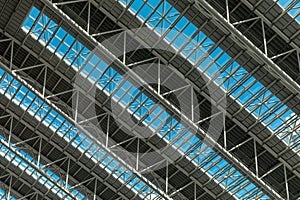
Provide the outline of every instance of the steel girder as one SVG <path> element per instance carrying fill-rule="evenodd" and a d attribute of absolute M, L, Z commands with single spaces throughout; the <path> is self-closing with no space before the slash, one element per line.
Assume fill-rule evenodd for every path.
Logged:
<path fill-rule="evenodd" d="M 295 173 L 299 178 L 299 172 L 300 168 L 298 169 L 299 165 L 295 165 L 295 162 L 290 162 L 290 154 L 294 154 L 295 160 L 299 160 L 298 156 L 289 149 L 285 144 L 281 143 L 279 139 L 274 137 L 274 133 L 269 130 L 263 128 L 266 126 L 262 124 L 260 120 L 257 120 L 249 114 L 248 119 L 252 121 L 251 123 L 245 122 L 243 115 L 247 115 L 248 111 L 245 110 L 244 107 L 235 109 L 236 107 L 240 107 L 240 105 L 233 102 L 234 100 L 229 99 L 230 104 L 229 105 L 229 110 L 227 113 L 230 119 L 234 121 L 243 131 L 248 132 L 251 137 L 255 138 L 256 141 L 265 148 L 275 157 L 283 163 L 284 163 L 287 168 Z M 209 95 L 203 92 L 203 88 L 198 86 L 191 81 L 190 84 L 192 85 L 199 91 L 207 98 L 210 99 Z M 122 19 L 117 19 L 109 13 L 101 8 L 101 10 L 109 15 L 112 19 L 116 19 L 122 27 Z M 143 38 L 139 40 L 135 37 L 138 41 L 146 46 L 153 47 L 146 43 L 147 39 Z M 290 94 L 284 101 L 287 104 L 290 100 L 294 102 L 294 96 Z M 158 57 L 166 61 L 164 62 L 168 63 L 171 61 L 163 58 L 159 53 L 155 53 L 155 50 L 152 52 Z M 272 85 L 276 85 L 279 84 L 279 80 L 275 80 L 267 84 L 272 88 Z M 266 72 L 266 75 L 260 77 L 260 79 L 269 78 Z M 259 71 L 260 66 L 257 66 L 253 73 Z M 188 74 L 183 73 L 185 77 L 188 76 L 192 70 Z M 275 148 L 274 143 L 279 145 Z M 125 23 L 126 28 L 133 28 L 128 26 L 127 27 Z M 232 105 L 233 109 L 231 111 L 230 107 Z M 180 69 L 178 68 L 175 63 L 176 69 Z M 257 128 L 261 126 L 262 128 Z M 269 140 L 272 139 L 272 142 Z M 285 156 L 282 154 L 286 154 Z"/>
<path fill-rule="evenodd" d="M 172 190 L 174 186 L 170 185 L 169 190 L 174 192 L 171 193 L 174 195 L 178 193 L 185 188 L 187 187 L 185 186 L 192 186 L 190 185 L 186 185 L 182 188 L 178 188 L 176 191 L 176 189 Z M 49 94 L 48 97 L 55 96 L 56 96 L 55 94 L 56 92 L 54 91 L 50 91 L 51 86 L 47 86 L 48 89 L 45 90 L 47 95 L 48 94 Z M 216 187 L 216 184 L 213 182 L 208 178 L 207 179 L 206 177 L 205 182 L 200 186 L 209 184 L 213 185 L 210 187 Z M 200 198 L 206 195 L 204 194 L 206 193 L 202 193 L 200 188 L 197 186 L 197 193 L 200 193 L 199 198 Z M 173 177 L 173 178 L 175 177 L 176 178 L 177 177 L 176 172 L 177 174 L 176 170 L 173 174 L 170 174 L 170 178 Z M 182 167 L 180 167 L 184 172 L 187 175 L 185 176 L 189 176 L 192 174 L 185 171 Z M 60 104 L 67 104 L 62 101 L 63 102 L 58 102 L 58 107 L 59 105 Z M 61 74 L 60 76 L 62 77 L 66 77 L 65 75 Z M 36 86 L 39 88 L 38 86 L 38 82 L 36 82 L 35 85 Z M 197 171 L 193 172 L 193 173 L 197 175 L 198 174 Z M 40 86 L 41 87 L 45 86 L 44 85 L 43 82 Z M 182 156 L 181 160 L 185 160 L 184 159 L 184 157 Z M 50 69 L 48 69 L 49 74 L 51 74 L 50 71 Z M 227 196 L 226 193 L 224 195 L 222 191 L 222 195 Z M 15 46 L 18 45 L 16 40 Z M 92 105 L 87 105 L 87 107 L 90 107 Z M 169 181 L 169 184 L 171 184 L 171 181 Z M 178 160 L 178 164 L 180 161 L 180 160 Z M 43 71 L 45 70 L 41 70 L 41 72 Z M 53 93 L 54 92 L 54 95 L 52 95 Z M 47 66 L 47 64 L 44 65 Z M 15 69 L 18 70 L 18 68 Z M 99 105 L 103 106 L 100 104 L 99 104 Z M 109 110 L 106 111 L 109 112 Z M 53 69 L 52 66 L 51 68 Z M 32 54 L 34 54 L 33 52 Z M 58 82 L 60 82 L 59 80 Z M 56 101 L 55 103 L 57 103 Z M 98 103 L 100 103 L 99 101 Z M 200 184 L 199 182 L 198 184 Z M 82 91 L 83 93 L 83 90 Z"/>
<path fill-rule="evenodd" d="M 51 156 L 52 159 L 55 159 L 51 162 L 48 162 L 52 165 L 55 165 L 56 162 L 61 162 L 63 158 L 66 162 L 69 159 L 70 155 L 77 155 L 82 153 L 74 153 L 74 150 L 70 150 L 73 148 L 67 143 L 61 145 L 59 141 L 56 145 L 55 141 L 61 140 L 57 137 L 52 137 L 50 133 L 45 135 L 45 131 L 42 127 L 40 131 L 39 132 L 39 126 L 40 126 L 44 126 L 39 123 L 36 122 L 32 124 L 39 124 L 39 125 L 38 127 L 34 128 L 30 125 L 31 123 L 23 121 L 21 116 L 17 119 L 23 122 L 21 123 L 24 123 L 26 127 L 31 127 L 31 128 L 32 133 L 38 133 L 32 138 L 34 139 L 37 137 L 42 137 L 45 141 L 47 137 L 50 137 L 50 141 L 52 142 L 47 144 L 54 146 L 52 150 L 48 150 L 46 150 L 51 152 L 56 150 L 53 150 L 54 149 L 58 150 L 64 157 L 62 158 L 60 157 L 56 159 L 55 155 L 53 156 L 49 155 L 45 155 L 45 160 L 47 160 L 47 156 Z M 100 171 L 94 166 L 90 168 L 92 169 L 88 168 L 84 167 L 86 158 L 85 159 L 83 155 L 81 155 L 77 158 L 71 159 L 71 161 L 75 163 L 75 162 L 79 163 L 79 166 L 86 170 L 86 174 L 94 168 L 95 172 L 91 174 L 96 176 L 96 178 L 102 177 L 105 175 L 98 176 L 94 174 L 96 173 L 100 173 Z M 106 179 L 111 179 L 111 177 L 109 176 L 104 176 L 108 178 L 103 179 L 101 178 L 98 180 L 109 185 L 112 181 Z M 46 93 L 51 94 L 47 97 L 51 96 L 53 97 L 56 95 L 54 95 L 47 89 L 46 88 Z M 173 185 L 169 185 L 169 190 L 172 191 L 177 191 L 171 186 Z M 61 168 L 66 172 L 69 167 L 65 169 L 62 168 L 64 166 L 57 166 L 57 168 Z M 81 183 L 90 180 L 89 176 L 87 176 L 88 180 L 81 181 Z M 66 104 L 63 102 L 57 102 L 55 103 L 62 104 Z M 118 190 L 113 190 L 117 193 L 118 193 Z M 128 196 L 127 198 L 132 198 L 132 196 Z M 75 184 L 80 186 L 80 183 Z M 16 112 L 20 114 L 21 111 Z M 31 138 L 27 138 L 26 141 L 30 139 Z M 34 84 L 37 86 L 38 84 L 39 83 Z M 44 85 L 40 85 L 41 88 Z M 4 113 L 3 116 L 7 116 Z M 15 116 L 13 117 L 19 117 L 17 116 L 13 115 Z M 63 162 L 61 165 L 65 164 Z M 200 193 L 200 189 L 198 189 L 199 191 Z M 179 190 L 178 192 L 175 193 L 179 193 Z M 66 106 L 68 106 L 67 103 Z M 122 197 L 125 198 L 125 196 Z M 43 71 L 45 70 L 40 70 Z M 49 72 L 50 74 L 50 69 Z M 56 154 L 57 156 L 57 151 Z M 79 167 L 74 167 L 77 168 Z M 94 192 L 89 192 L 92 193 Z"/>
<path fill-rule="evenodd" d="M 37 157 L 43 165 L 53 169 L 58 172 L 66 176 L 66 180 L 80 188 L 81 188 L 84 194 L 88 194 L 96 200 L 101 198 L 97 196 L 96 191 L 92 191 L 88 188 L 83 185 L 83 184 L 79 182 L 69 173 L 70 169 L 75 168 L 74 166 L 71 166 L 70 161 L 67 157 L 61 158 L 65 153 L 61 152 L 60 158 L 56 160 L 50 160 L 49 157 L 53 158 L 50 153 L 56 151 L 55 147 L 50 148 L 45 151 L 45 147 L 52 146 L 40 137 L 32 132 L 28 131 L 25 127 L 18 133 L 22 138 L 22 139 L 17 136 L 16 130 L 18 130 L 18 124 L 20 123 L 17 119 L 11 118 L 5 124 L 1 124 L 1 128 L 3 133 L 11 140 L 13 146 L 21 149 L 27 153 L 34 155 L 33 157 Z M 9 127 L 11 130 L 6 129 L 5 127 Z M 15 120 L 15 123 L 11 122 L 11 120 Z M 90 182 L 94 181 L 92 178 Z M 12 126 L 9 124 L 12 123 Z M 23 133 L 26 132 L 26 134 Z M 60 165 L 57 164 L 60 163 Z"/>
<path fill-rule="evenodd" d="M 39 198 L 38 193 L 34 191 L 32 192 L 30 189 L 29 185 L 27 185 L 24 183 L 23 183 L 16 178 L 10 174 L 3 170 L 1 177 L 0 185 L 0 189 L 5 192 L 4 196 L 8 199 L 12 198 L 20 199 L 23 197 L 30 199 L 29 197 L 36 198 L 38 199 Z M 27 192 L 27 196 L 26 194 Z"/>
<path fill-rule="evenodd" d="M 45 141 L 46 141 L 59 151 L 64 154 L 59 155 L 68 158 L 75 165 L 79 165 L 75 168 L 79 169 L 75 173 L 82 171 L 85 171 L 86 175 L 81 177 L 82 180 L 78 180 L 78 187 L 87 183 L 87 184 L 94 179 L 101 183 L 102 183 L 125 199 L 130 199 L 136 195 L 130 192 L 129 192 L 125 185 L 121 183 L 118 183 L 118 181 L 102 168 L 100 167 L 99 162 L 95 163 L 77 148 L 75 148 L 69 143 L 61 138 L 58 134 L 47 128 L 46 128 L 44 124 L 33 118 L 25 111 L 20 108 L 16 107 L 13 102 L 10 101 L 4 97 L 2 97 L 1 108 L 2 109 L 6 110 L 7 113 L 19 121 L 25 126 L 33 133 L 40 137 Z M 61 161 L 62 157 L 57 160 L 54 160 L 52 165 L 57 162 Z M 138 196 L 134 198 L 139 199 Z M 111 183 L 117 184 L 115 185 Z M 18 110 L 18 112 L 15 111 Z"/>
<path fill-rule="evenodd" d="M 28 179 L 28 177 L 24 177 L 24 173 L 19 173 L 18 168 L 14 168 L 12 171 L 10 167 L 10 163 L 4 158 L 1 157 L 0 168 L 2 170 L 5 177 L 8 177 L 7 184 L 4 185 L 6 185 L 8 189 L 7 190 L 11 189 L 11 194 L 14 198 L 18 198 L 37 199 L 45 199 L 49 200 L 57 197 L 53 194 L 50 194 L 46 195 L 47 191 L 47 190 L 41 187 L 44 187 L 40 185 L 40 183 Z M 26 191 L 22 191 L 22 193 L 16 193 L 17 189 L 14 189 L 14 187 L 22 188 L 28 190 Z M 11 184 L 17 184 L 15 185 L 9 185 L 10 178 L 12 180 Z"/>
<path fill-rule="evenodd" d="M 31 176 L 32 174 L 33 176 L 34 172 L 27 172 L 28 166 L 35 168 L 37 172 L 42 174 L 45 175 L 45 173 L 40 173 L 42 172 L 31 163 L 27 161 L 28 165 L 24 170 L 19 167 L 20 163 L 12 163 L 17 160 L 15 160 L 17 156 L 21 158 L 21 155 L 9 146 L 7 142 L 6 142 L 1 139 L 1 148 L 3 148 L 7 149 L 2 152 L 7 155 L 6 156 L 11 153 L 15 154 L 8 159 L 3 156 L 2 158 L 1 156 L 1 164 L 3 171 L 7 171 L 11 174 L 18 179 L 22 180 L 23 183 L 28 183 L 28 186 L 34 187 L 35 192 L 41 191 L 40 192 L 45 195 L 42 196 L 48 196 L 48 199 L 57 198 L 58 198 L 57 194 L 52 191 L 50 190 L 52 189 L 47 189 L 43 184 L 39 182 L 39 176 L 37 179 Z"/>
<path fill-rule="evenodd" d="M 187 171 L 186 173 L 188 174 Z M 200 184 L 200 183 L 199 182 L 199 184 Z M 211 182 L 211 184 L 212 184 L 212 183 Z M 208 189 L 208 191 L 209 191 L 209 190 Z"/>
<path fill-rule="evenodd" d="M 279 76 L 280 78 L 285 84 L 294 93 L 298 96 L 299 94 L 300 88 L 298 84 L 289 76 L 268 57 L 266 53 L 267 49 L 266 45 L 263 53 L 259 48 L 258 48 L 249 40 L 238 30 L 235 28 L 233 24 L 229 22 L 205 0 L 200 0 L 198 1 L 197 1 L 201 6 L 209 12 L 211 16 L 215 17 L 223 26 L 221 28 L 227 27 L 225 28 L 229 30 L 230 30 L 234 36 L 238 37 L 242 43 L 243 44 L 251 50 L 256 56 L 256 58 L 265 63 L 265 66 L 270 73 L 272 73 L 275 77 Z M 194 1 L 189 1 L 192 2 L 196 2 Z"/>
<path fill-rule="evenodd" d="M 282 8 L 274 1 L 270 0 L 266 1 L 262 1 L 252 2 L 245 0 L 241 1 L 248 7 L 251 12 L 255 14 L 264 21 L 266 27 L 270 27 L 276 33 L 276 37 L 280 37 L 284 41 L 283 45 L 284 49 L 276 55 L 267 55 L 272 60 L 288 74 L 293 79 L 299 84 L 299 78 L 294 75 L 299 74 L 300 67 L 299 54 L 300 50 L 299 43 L 299 35 L 300 33 L 298 27 L 300 27 L 299 23 L 288 14 L 288 10 Z M 291 60 L 291 61 L 295 67 L 288 69 L 285 66 L 283 67 L 281 62 L 283 61 Z M 297 0 L 291 2 L 290 9 L 293 9 L 293 5 L 297 4 Z M 268 44 L 268 51 L 272 52 L 273 51 L 272 47 L 276 44 L 271 41 L 274 45 L 273 44 L 271 48 Z M 288 45 L 290 47 L 285 49 Z M 292 56 L 293 52 L 295 54 Z M 280 46 L 282 45 L 280 42 Z M 293 58 L 298 57 L 295 59 Z M 288 29 L 288 31 L 285 30 Z"/>
<path fill-rule="evenodd" d="M 282 152 L 295 154 L 285 145 L 275 147 L 270 144 L 276 144 L 281 143 L 279 139 L 273 137 L 275 134 L 268 130 L 255 130 L 258 125 L 265 127 L 262 123 L 251 116 L 248 116 L 248 120 L 254 121 L 248 124 L 243 122 L 244 120 L 242 117 L 244 114 L 238 114 L 243 112 L 248 113 L 248 111 L 244 111 L 244 107 L 241 109 L 235 109 L 231 110 L 227 113 L 229 117 L 245 131 L 249 133 L 253 137 L 271 153 L 274 157 L 278 157 L 278 159 L 286 165 L 292 171 L 299 176 L 299 172 L 296 171 L 298 166 L 296 166 L 289 162 L 290 155 L 286 157 L 282 156 Z M 291 95 L 286 97 L 284 101 L 287 104 L 290 100 L 294 102 L 294 97 L 295 96 Z M 276 85 L 279 84 L 279 80 L 273 81 L 268 83 L 270 88 L 272 89 L 272 85 Z M 138 41 L 146 46 L 152 46 L 144 42 L 149 40 L 143 38 Z M 194 85 L 197 90 L 201 92 L 204 89 L 196 85 L 191 80 L 191 84 Z M 158 53 L 153 53 L 158 57 L 163 59 L 161 60 L 167 60 L 164 62 L 171 62 L 167 59 L 165 59 Z M 257 133 L 263 132 L 267 135 L 266 137 L 262 136 L 257 137 Z M 261 76 L 259 80 L 263 80 L 265 78 L 269 78 L 266 72 L 263 72 L 267 75 Z M 116 19 L 114 16 L 110 15 L 111 18 L 115 18 L 121 26 L 122 19 Z M 260 66 L 257 66 L 253 73 L 259 72 Z M 180 72 L 187 76 L 193 71 L 192 70 L 188 73 Z M 233 108 L 240 106 L 237 104 L 233 104 Z M 209 95 L 201 93 L 209 99 Z M 175 63 L 174 66 L 180 71 L 179 66 L 178 68 Z M 232 104 L 230 99 L 229 109 Z M 239 120 L 239 115 L 243 119 Z M 175 59 L 173 57 L 171 60 L 172 62 Z M 127 29 L 128 28 L 132 28 L 125 25 Z M 272 142 L 268 141 L 272 138 Z M 136 20 L 135 23 L 139 23 Z M 155 52 L 155 50 L 152 51 Z"/>
<path fill-rule="evenodd" d="M 223 153 L 225 151 L 226 153 L 225 154 L 226 156 L 224 157 L 229 156 L 228 158 L 230 157 L 230 159 L 229 159 L 232 163 L 232 160 L 235 164 L 235 166 L 239 166 L 240 168 L 238 169 L 242 169 L 243 172 L 245 170 L 248 171 L 240 162 L 234 159 L 233 160 L 231 156 L 228 155 L 229 151 L 228 153 L 222 146 L 217 145 L 216 149 L 217 149 Z M 261 180 L 259 179 L 254 178 L 253 180 L 255 180 L 259 182 L 261 182 Z M 164 102 L 166 100 L 164 99 L 160 99 L 160 101 Z M 263 183 L 264 187 L 268 188 L 268 186 L 267 186 L 264 184 Z M 249 172 L 248 172 L 244 174 L 249 174 Z M 190 121 L 187 123 L 189 123 L 194 124 L 190 122 Z M 166 102 L 167 104 L 169 103 L 167 102 Z M 178 114 L 181 115 L 181 113 Z M 252 176 L 251 172 L 250 173 Z"/>
<path fill-rule="evenodd" d="M 111 18 L 115 18 L 113 17 L 110 15 Z M 121 21 L 119 18 L 118 21 Z M 290 169 L 292 169 L 291 166 Z M 269 148 L 268 150 L 270 150 Z M 96 7 L 97 7 L 97 6 L 96 5 Z M 108 14 L 109 16 L 109 13 Z M 281 159 L 281 161 L 282 161 L 282 160 Z M 283 161 L 284 163 L 284 160 Z"/>
<path fill-rule="evenodd" d="M 198 183 L 198 184 L 202 186 L 202 184 L 201 184 L 196 180 Z M 216 184 L 212 182 L 212 183 L 209 184 Z M 224 192 L 223 190 L 222 195 Z M 62 76 L 63 76 L 63 75 L 62 74 Z M 188 173 L 187 172 L 187 174 L 188 174 Z M 208 180 L 208 182 L 209 182 L 209 181 Z M 208 189 L 208 191 L 209 191 L 209 190 Z"/>

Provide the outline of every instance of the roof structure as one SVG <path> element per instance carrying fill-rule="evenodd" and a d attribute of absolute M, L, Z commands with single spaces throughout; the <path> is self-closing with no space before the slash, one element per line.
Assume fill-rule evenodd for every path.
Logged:
<path fill-rule="evenodd" d="M 294 0 L 128 0 L 0 0 L 0 199 L 7 199 L 169 199 L 300 199 L 300 194 L 300 35 L 300 0 Z"/>

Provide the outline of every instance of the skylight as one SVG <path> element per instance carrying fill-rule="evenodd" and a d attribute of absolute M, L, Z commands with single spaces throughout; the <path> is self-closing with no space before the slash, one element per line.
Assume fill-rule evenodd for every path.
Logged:
<path fill-rule="evenodd" d="M 124 80 L 124 77 L 100 58 L 85 47 L 62 28 L 55 25 L 57 32 L 47 31 L 49 24 L 52 24 L 52 28 L 55 23 L 44 14 L 39 15 L 40 11 L 33 7 L 22 28 L 27 33 L 44 45 L 67 63 L 71 65 L 74 70 L 78 71 L 92 83 L 112 97 L 116 101 L 123 105 L 130 112 L 135 113 L 136 118 L 142 118 L 151 108 L 154 103 L 145 93 L 136 92 L 138 89 L 128 80 Z M 158 135 L 180 152 L 186 155 L 197 166 L 214 178 L 215 181 L 230 192 L 237 198 L 258 198 L 269 199 L 269 197 L 260 189 L 252 183 L 212 149 L 203 143 L 200 139 L 190 132 L 187 129 L 160 106 L 156 106 L 154 110 L 150 112 L 143 122 L 154 131 L 158 131 Z M 176 18 L 178 13 L 170 5 L 166 4 L 164 8 Z M 130 100 L 135 99 L 136 95 L 142 95 L 142 106 L 139 102 L 135 102 L 138 106 L 130 106 L 135 103 Z M 170 17 L 167 21 L 159 22 L 162 26 L 167 27 L 175 20 Z M 225 59 L 230 59 L 230 57 L 219 49 L 222 58 L 219 62 L 224 62 Z M 201 57 L 198 53 L 191 52 L 188 54 L 195 55 L 195 61 Z M 164 11 L 157 9 L 156 17 L 161 15 Z M 209 66 L 205 66 L 201 65 L 205 71 L 209 72 Z M 41 22 L 41 18 L 46 19 L 48 23 Z M 212 42 L 208 37 L 204 41 Z M 193 31 L 189 30 L 187 34 L 192 34 Z M 156 1 L 149 1 L 156 5 Z M 189 26 L 183 26 L 194 28 L 192 24 Z M 246 73 L 242 69 L 239 73 Z M 62 45 L 66 46 L 61 51 Z M 45 37 L 43 33 L 49 33 Z M 82 49 L 76 49 L 78 45 Z M 178 47 L 183 46 L 178 43 Z M 146 19 L 147 15 L 142 16 Z M 38 27 L 35 23 L 37 24 L 41 23 Z M 216 169 L 225 169 L 218 171 Z M 57 43 L 53 42 L 58 39 Z M 151 3 L 147 6 L 151 7 Z M 85 52 L 83 56 L 81 52 Z M 68 59 L 72 56 L 72 60 Z M 136 109 L 140 109 L 138 113 Z"/>
<path fill-rule="evenodd" d="M 286 12 L 299 23 L 300 23 L 300 1 L 292 0 L 273 0 L 276 2 L 284 9 L 288 11 Z"/>
<path fill-rule="evenodd" d="M 154 1 L 136 0 L 130 5 L 130 1 L 118 0 L 124 7 L 129 6 L 129 10 L 138 16 L 148 27 L 152 29 L 174 48 L 196 68 L 200 71 L 204 73 L 222 87 L 224 91 L 230 95 L 249 111 L 254 116 L 264 124 L 293 150 L 300 156 L 300 132 L 299 128 L 295 130 L 293 124 L 298 120 L 295 113 L 290 109 L 278 98 L 270 91 L 250 74 L 232 58 L 199 29 L 184 16 L 179 13 L 167 0 L 159 1 Z M 147 12 L 147 19 L 145 15 L 143 12 Z M 209 54 L 209 57 L 203 56 Z M 169 28 L 172 27 L 172 32 Z M 218 75 L 217 71 L 221 74 Z"/>
<path fill-rule="evenodd" d="M 61 187 L 65 188 L 66 183 L 62 180 L 54 173 L 50 170 L 49 169 L 45 169 L 43 164 L 38 163 L 37 160 L 35 160 L 28 154 L 24 151 L 14 147 L 14 144 L 10 143 L 6 140 L 6 138 L 1 135 L 0 136 L 0 155 L 31 176 L 47 188 L 51 190 L 54 194 L 56 194 L 61 198 L 67 199 L 71 200 L 75 198 L 78 199 L 84 199 L 84 195 L 83 195 L 76 190 L 71 190 L 72 196 L 70 196 L 67 194 L 54 184 L 54 183 L 58 183 Z M 46 176 L 35 170 L 35 168 L 31 166 L 33 165 L 39 168 Z M 10 145 L 18 154 L 12 151 L 8 148 L 6 147 Z M 68 190 L 72 186 L 68 184 L 68 188 L 66 188 Z"/>
<path fill-rule="evenodd" d="M 0 199 L 7 200 L 16 200 L 16 198 L 15 198 L 10 194 L 7 193 L 7 192 L 0 188 Z"/>
<path fill-rule="evenodd" d="M 77 149 L 91 159 L 95 164 L 100 163 L 100 167 L 104 169 L 118 180 L 123 183 L 128 187 L 131 188 L 139 194 L 143 199 L 151 199 L 155 196 L 159 199 L 163 199 L 155 191 L 142 180 L 111 156 L 107 151 L 102 148 L 68 121 L 64 117 L 58 113 L 21 83 L 9 74 L 0 69 L 0 75 L 1 79 L 0 86 L 0 92 L 17 105 L 43 123 L 44 125 L 57 134 L 63 139 L 71 143 L 72 146 Z M 24 168 L 26 168 L 28 164 L 24 164 Z M 34 163 L 34 161 L 27 160 Z M 21 158 L 17 161 L 20 162 Z"/>

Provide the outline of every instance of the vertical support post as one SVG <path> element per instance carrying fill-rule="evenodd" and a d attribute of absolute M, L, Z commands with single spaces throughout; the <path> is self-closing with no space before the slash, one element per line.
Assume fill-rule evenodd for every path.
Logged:
<path fill-rule="evenodd" d="M 256 142 L 253 138 L 254 143 L 254 147 L 255 161 L 255 167 L 256 171 L 255 169 L 256 173 L 256 176 L 259 177 L 258 170 L 258 160 L 257 153 Z"/>
<path fill-rule="evenodd" d="M 127 40 L 126 35 L 126 31 L 124 31 L 124 37 L 123 46 L 124 44 L 123 49 L 123 64 L 126 65 L 126 38 Z"/>
<path fill-rule="evenodd" d="M 227 138 L 226 125 L 225 121 L 226 119 L 226 115 L 224 110 L 223 117 L 223 127 L 224 131 L 223 129 L 224 133 L 224 148 L 227 149 Z"/>
<path fill-rule="evenodd" d="M 40 138 L 39 140 L 39 144 L 38 157 L 37 164 L 39 167 L 40 163 L 41 154 L 42 144 L 42 138 Z"/>
<path fill-rule="evenodd" d="M 94 193 L 93 200 L 96 200 L 97 194 L 97 179 L 95 179 Z"/>
<path fill-rule="evenodd" d="M 137 156 L 136 160 L 137 158 L 136 165 L 136 169 L 138 172 L 139 166 L 139 150 L 140 140 L 138 136 L 137 141 Z"/>
<path fill-rule="evenodd" d="M 14 48 L 14 42 L 12 39 L 11 44 L 11 48 L 10 61 L 10 70 L 12 70 L 13 62 L 13 56 L 14 50 L 13 52 Z"/>
<path fill-rule="evenodd" d="M 13 121 L 13 117 L 11 117 L 10 120 L 10 128 L 9 132 L 8 145 L 11 146 L 11 139 L 12 135 Z"/>
<path fill-rule="evenodd" d="M 69 175 L 70 163 L 70 159 L 68 158 L 67 170 L 66 179 L 66 183 L 65 187 L 67 188 L 68 187 Z"/>
<path fill-rule="evenodd" d="M 230 16 L 229 6 L 228 2 L 229 4 L 228 0 L 226 0 L 226 10 L 227 20 L 229 24 L 230 22 Z"/>
<path fill-rule="evenodd" d="M 46 85 L 47 77 L 47 66 L 45 66 L 44 79 L 43 90 L 43 94 L 42 92 L 44 98 L 45 96 Z"/>
<path fill-rule="evenodd" d="M 193 123 L 194 121 L 194 98 L 193 100 L 194 95 L 193 91 L 193 87 L 191 85 L 191 92 L 190 90 L 191 94 L 191 119 Z"/>
<path fill-rule="evenodd" d="M 162 93 L 160 92 L 161 90 L 161 84 L 160 73 L 161 68 L 160 64 L 161 66 L 160 59 L 158 59 L 158 94 Z"/>
<path fill-rule="evenodd" d="M 75 108 L 76 106 L 75 111 L 75 122 L 78 122 L 78 111 L 79 97 L 79 91 L 77 91 L 76 94 L 76 103 Z"/>
<path fill-rule="evenodd" d="M 265 32 L 264 22 L 262 18 L 261 21 L 263 35 L 263 39 L 264 47 L 265 55 L 268 56 L 267 44 Z"/>
<path fill-rule="evenodd" d="M 91 4 L 90 0 L 88 0 L 88 17 L 87 30 L 88 35 L 90 31 L 90 16 L 91 8 Z"/>
<path fill-rule="evenodd" d="M 107 149 L 108 147 L 109 133 L 110 121 L 110 116 L 108 115 L 107 127 L 106 134 L 106 140 L 105 145 Z"/>
<path fill-rule="evenodd" d="M 169 179 L 168 175 L 169 173 L 169 168 L 168 167 L 169 163 L 168 165 L 168 160 L 166 160 L 166 184 L 165 193 L 168 194 L 168 180 L 169 182 L 168 178 Z"/>
<path fill-rule="evenodd" d="M 286 167 L 284 164 L 284 169 L 285 183 L 286 190 L 287 200 L 290 200 L 289 193 L 288 179 L 287 176 Z"/>

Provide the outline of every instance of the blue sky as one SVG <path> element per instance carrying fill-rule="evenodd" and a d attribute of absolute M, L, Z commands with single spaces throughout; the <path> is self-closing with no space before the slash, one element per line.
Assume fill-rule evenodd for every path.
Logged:
<path fill-rule="evenodd" d="M 136 102 L 131 103 L 138 105 L 145 101 L 144 106 L 129 106 L 130 101 L 136 96 L 138 89 L 128 80 L 124 81 L 122 75 L 118 73 L 98 56 L 92 54 L 91 50 L 85 47 L 78 41 L 63 29 L 57 26 L 53 21 L 43 14 L 38 20 L 39 23 L 33 27 L 35 21 L 40 11 L 34 7 L 24 23 L 23 30 L 27 32 L 31 29 L 31 35 L 45 45 L 49 42 L 47 48 L 63 59 L 76 70 L 81 70 L 81 74 L 90 81 L 109 94 L 113 93 L 116 100 L 131 111 L 139 118 L 143 117 L 152 107 L 154 103 L 146 94 L 142 94 L 141 101 L 137 98 Z M 222 76 L 215 80 L 222 86 L 225 91 L 229 91 L 233 88 L 243 79 L 243 84 L 232 91 L 231 95 L 236 98 L 240 103 L 244 104 L 261 100 L 267 96 L 269 100 L 259 108 L 252 108 L 253 114 L 256 115 L 267 112 L 270 106 L 277 102 L 282 103 L 272 93 L 265 89 L 263 85 L 258 82 L 243 68 L 219 47 L 212 51 L 207 59 L 199 64 L 199 61 L 205 53 L 207 53 L 214 44 L 204 33 L 198 32 L 196 27 L 183 16 L 174 26 L 174 31 L 168 33 L 165 38 L 174 48 L 179 49 L 185 47 L 189 47 L 182 54 L 201 71 L 213 78 L 216 70 L 220 70 L 222 66 L 232 61 L 232 65 L 221 72 Z M 187 156 L 197 165 L 214 177 L 226 188 L 235 193 L 236 197 L 241 198 L 242 196 L 261 194 L 262 198 L 268 199 L 268 195 L 263 195 L 262 191 L 253 184 L 211 148 L 204 144 L 200 145 L 201 140 L 189 131 L 181 132 L 184 126 L 175 119 L 170 119 L 171 116 L 161 107 L 159 106 L 145 118 L 144 122 L 150 127 L 155 130 L 160 130 L 158 134 L 168 142 L 173 143 L 173 146 L 183 153 L 189 152 Z M 179 15 L 178 11 L 166 2 L 164 9 L 160 6 L 153 15 L 154 19 L 148 25 L 159 33 L 163 35 Z M 136 0 L 131 9 L 136 12 L 143 13 L 138 16 L 144 19 L 151 19 L 149 15 L 153 9 L 153 6 L 158 6 L 157 1 L 148 1 L 147 6 L 142 0 Z M 246 187 L 242 188 L 231 186 L 240 181 L 246 184 Z M 51 29 L 43 27 L 46 23 L 51 24 Z M 198 156 L 197 153 L 204 149 L 204 153 Z M 225 175 L 231 171 L 233 175 L 229 177 Z M 205 44 L 201 49 L 197 48 L 200 44 Z M 159 21 L 164 15 L 168 15 L 163 20 Z M 281 109 L 285 110 L 286 106 L 282 104 Z M 54 30 L 58 28 L 57 32 L 54 36 Z M 192 35 L 194 39 L 188 41 Z M 262 91 L 260 96 L 255 95 Z M 251 104 L 246 108 L 251 109 Z M 228 171 L 222 171 L 225 167 Z M 244 88 L 251 86 L 248 90 Z M 281 112 L 279 108 L 277 112 Z"/>

